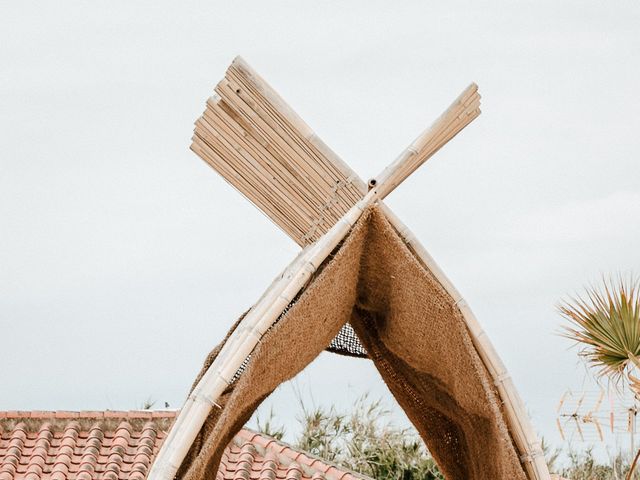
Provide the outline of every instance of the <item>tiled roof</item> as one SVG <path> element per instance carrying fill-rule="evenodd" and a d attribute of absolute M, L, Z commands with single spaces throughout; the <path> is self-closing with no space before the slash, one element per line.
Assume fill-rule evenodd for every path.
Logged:
<path fill-rule="evenodd" d="M 62 480 L 68 479 L 87 480 L 95 479 L 114 480 L 120 479 L 141 480 L 145 477 L 151 462 L 176 415 L 175 411 L 89 412 L 0 412 L 0 480 L 34 480 L 39 479 Z"/>
<path fill-rule="evenodd" d="M 21 411 L 0 412 L 0 480 L 143 480 L 168 431 L 176 416 L 177 411 L 142 411 L 55 412 Z M 265 435 L 243 429 L 237 434 L 224 453 L 216 480 L 362 480 L 368 478 L 309 455 Z"/>
<path fill-rule="evenodd" d="M 297 450 L 286 444 L 265 435 L 244 429 L 239 432 L 228 446 L 225 452 L 217 475 L 216 480 L 272 480 L 276 479 L 297 480 L 370 480 L 370 478 L 350 471 L 304 452 Z"/>

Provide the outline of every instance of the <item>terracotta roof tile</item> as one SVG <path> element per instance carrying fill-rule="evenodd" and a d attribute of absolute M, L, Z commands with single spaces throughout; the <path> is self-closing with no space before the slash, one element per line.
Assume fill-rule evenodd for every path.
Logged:
<path fill-rule="evenodd" d="M 144 480 L 154 459 L 176 416 L 176 411 L 55 411 L 20 411 L 0 412 L 0 480 Z M 366 480 L 367 478 L 295 449 L 266 435 L 243 429 L 236 436 L 224 452 L 216 480 Z"/>

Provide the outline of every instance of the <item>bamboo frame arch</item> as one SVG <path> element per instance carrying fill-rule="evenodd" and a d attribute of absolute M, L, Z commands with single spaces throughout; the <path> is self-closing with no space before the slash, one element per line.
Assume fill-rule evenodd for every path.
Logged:
<path fill-rule="evenodd" d="M 550 476 L 539 441 L 507 369 L 467 303 L 414 235 L 382 201 L 397 186 L 480 114 L 480 98 L 475 83 L 466 88 L 447 110 L 379 175 L 365 183 L 338 157 L 243 59 L 237 56 L 216 88 L 217 95 L 208 100 L 206 113 L 197 122 L 191 148 L 303 248 L 300 253 L 266 291 L 243 320 L 187 400 L 153 464 L 148 479 L 153 480 L 169 480 L 173 478 L 216 401 L 262 336 L 310 279 L 316 270 L 350 230 L 367 206 L 377 202 L 393 226 L 419 261 L 430 270 L 453 299 L 465 322 L 477 352 L 495 384 L 505 409 L 507 423 L 527 475 L 531 480 L 550 480 Z"/>

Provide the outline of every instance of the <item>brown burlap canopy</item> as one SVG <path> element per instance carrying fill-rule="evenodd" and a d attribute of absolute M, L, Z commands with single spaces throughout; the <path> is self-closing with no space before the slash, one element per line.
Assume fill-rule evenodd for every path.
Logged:
<path fill-rule="evenodd" d="M 328 347 L 344 325 L 348 322 L 398 402 L 417 429 L 447 479 L 526 479 L 525 474 L 517 455 L 494 384 L 474 348 L 463 318 L 451 297 L 428 270 L 415 258 L 378 207 L 371 207 L 362 217 L 338 249 L 324 264 L 296 301 L 266 334 L 253 352 L 243 371 L 225 392 L 219 403 L 221 408 L 214 408 L 178 472 L 178 477 L 185 480 L 202 480 L 215 477 L 224 448 L 266 397 L 279 385 L 295 376 Z M 200 376 L 205 372 L 219 351 L 221 344 L 208 356 Z"/>

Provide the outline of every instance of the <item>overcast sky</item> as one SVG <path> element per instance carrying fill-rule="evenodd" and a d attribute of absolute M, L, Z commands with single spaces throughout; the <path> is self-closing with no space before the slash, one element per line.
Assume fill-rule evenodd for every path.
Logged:
<path fill-rule="evenodd" d="M 387 203 L 410 226 L 472 306 L 511 372 L 540 434 L 556 442 L 555 407 L 565 389 L 591 388 L 574 349 L 556 334 L 562 321 L 553 309 L 558 300 L 609 273 L 640 271 L 640 3 L 631 1 L 433 2 L 365 1 L 181 2 L 1 2 L 0 11 L 0 409 L 127 409 L 139 407 L 148 397 L 179 408 L 204 357 L 242 311 L 249 307 L 298 250 L 294 244 L 188 149 L 193 123 L 234 56 L 241 54 L 364 179 L 377 174 L 472 81 L 478 82 L 483 99 L 482 115 L 390 196 Z M 367 362 L 324 355 L 295 382 L 305 398 L 347 409 L 364 391 L 388 397 L 382 381 Z M 287 424 L 294 415 L 293 386 L 285 384 L 269 403 Z"/>

